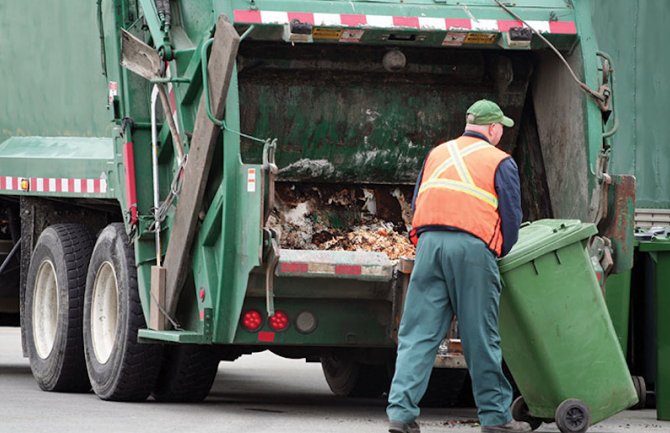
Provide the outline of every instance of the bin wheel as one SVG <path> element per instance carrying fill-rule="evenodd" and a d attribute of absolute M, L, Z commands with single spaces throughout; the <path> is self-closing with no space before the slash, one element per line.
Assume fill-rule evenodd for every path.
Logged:
<path fill-rule="evenodd" d="M 632 410 L 637 410 L 646 408 L 646 383 L 644 377 L 640 376 L 632 376 L 632 378 L 638 398 L 638 403 L 631 407 Z"/>
<path fill-rule="evenodd" d="M 514 401 L 511 407 L 512 416 L 516 421 L 520 421 L 525 422 L 529 424 L 532 430 L 535 430 L 541 426 L 542 420 L 538 418 L 534 417 L 530 415 L 529 409 L 523 397 L 519 395 Z"/>
<path fill-rule="evenodd" d="M 582 433 L 586 432 L 590 424 L 590 412 L 587 406 L 582 401 L 575 399 L 568 399 L 561 403 L 556 410 L 555 415 L 555 420 L 559 430 L 563 433 Z"/>

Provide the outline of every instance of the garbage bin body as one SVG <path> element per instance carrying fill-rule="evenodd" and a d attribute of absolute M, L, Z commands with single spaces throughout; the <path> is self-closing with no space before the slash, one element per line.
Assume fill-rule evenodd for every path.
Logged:
<path fill-rule="evenodd" d="M 500 330 L 503 355 L 527 405 L 531 416 L 545 420 L 553 420 L 558 406 L 567 399 L 580 399 L 589 409 L 592 425 L 629 407 L 637 402 L 637 395 L 595 274 L 585 247 L 588 239 L 598 231 L 593 224 L 585 224 L 575 220 L 540 220 L 521 229 L 519 242 L 510 254 L 499 262 L 504 287 L 500 303 Z"/>
<path fill-rule="evenodd" d="M 670 307 L 670 237 L 640 242 L 639 248 L 641 252 L 649 254 L 654 263 L 653 278 L 654 282 L 656 331 L 656 371 L 655 390 L 657 414 L 657 420 L 670 420 L 670 316 L 667 312 Z"/>

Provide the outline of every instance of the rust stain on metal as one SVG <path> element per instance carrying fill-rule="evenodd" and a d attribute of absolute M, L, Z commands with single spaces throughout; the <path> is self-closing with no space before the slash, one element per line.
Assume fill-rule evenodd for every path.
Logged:
<path fill-rule="evenodd" d="M 599 230 L 602 235 L 611 240 L 614 253 L 614 264 L 612 269 L 612 273 L 618 273 L 626 271 L 632 268 L 633 262 L 633 242 L 635 210 L 636 184 L 635 176 L 625 176 L 613 176 L 611 185 L 609 185 L 608 204 L 608 212 L 606 217 L 599 223 Z"/>

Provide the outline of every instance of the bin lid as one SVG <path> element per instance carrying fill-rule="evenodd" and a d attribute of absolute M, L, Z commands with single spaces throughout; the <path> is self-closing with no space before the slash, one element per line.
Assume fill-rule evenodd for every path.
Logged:
<path fill-rule="evenodd" d="M 524 223 L 520 229 L 518 242 L 506 256 L 498 260 L 498 264 L 501 273 L 509 271 L 533 260 L 549 252 L 557 250 L 563 247 L 590 237 L 598 232 L 595 224 L 582 222 L 578 220 L 544 219 L 529 223 Z"/>
<path fill-rule="evenodd" d="M 670 251 L 670 227 L 652 227 L 645 229 L 639 229 L 635 234 L 635 238 L 639 247 L 640 251 L 646 252 L 661 251 Z"/>

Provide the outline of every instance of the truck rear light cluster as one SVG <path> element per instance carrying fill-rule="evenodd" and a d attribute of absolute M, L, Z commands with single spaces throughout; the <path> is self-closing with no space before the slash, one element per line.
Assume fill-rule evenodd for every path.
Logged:
<path fill-rule="evenodd" d="M 250 332 L 256 332 L 262 329 L 265 322 L 264 315 L 259 311 L 251 308 L 243 313 L 241 319 L 241 324 L 244 329 Z M 297 315 L 294 321 L 297 331 L 304 334 L 310 333 L 316 330 L 318 323 L 316 316 L 312 312 L 304 311 Z M 272 330 L 276 332 L 284 331 L 289 327 L 291 320 L 286 312 L 279 310 L 267 319 L 267 323 Z"/>
<path fill-rule="evenodd" d="M 268 322 L 271 328 L 276 331 L 280 331 L 284 330 L 288 327 L 289 323 L 289 318 L 287 314 L 282 311 L 276 311 L 274 315 L 270 317 Z"/>
<path fill-rule="evenodd" d="M 261 313 L 256 310 L 248 310 L 243 314 L 242 319 L 242 325 L 247 331 L 254 332 L 260 329 L 263 323 L 263 319 Z"/>

